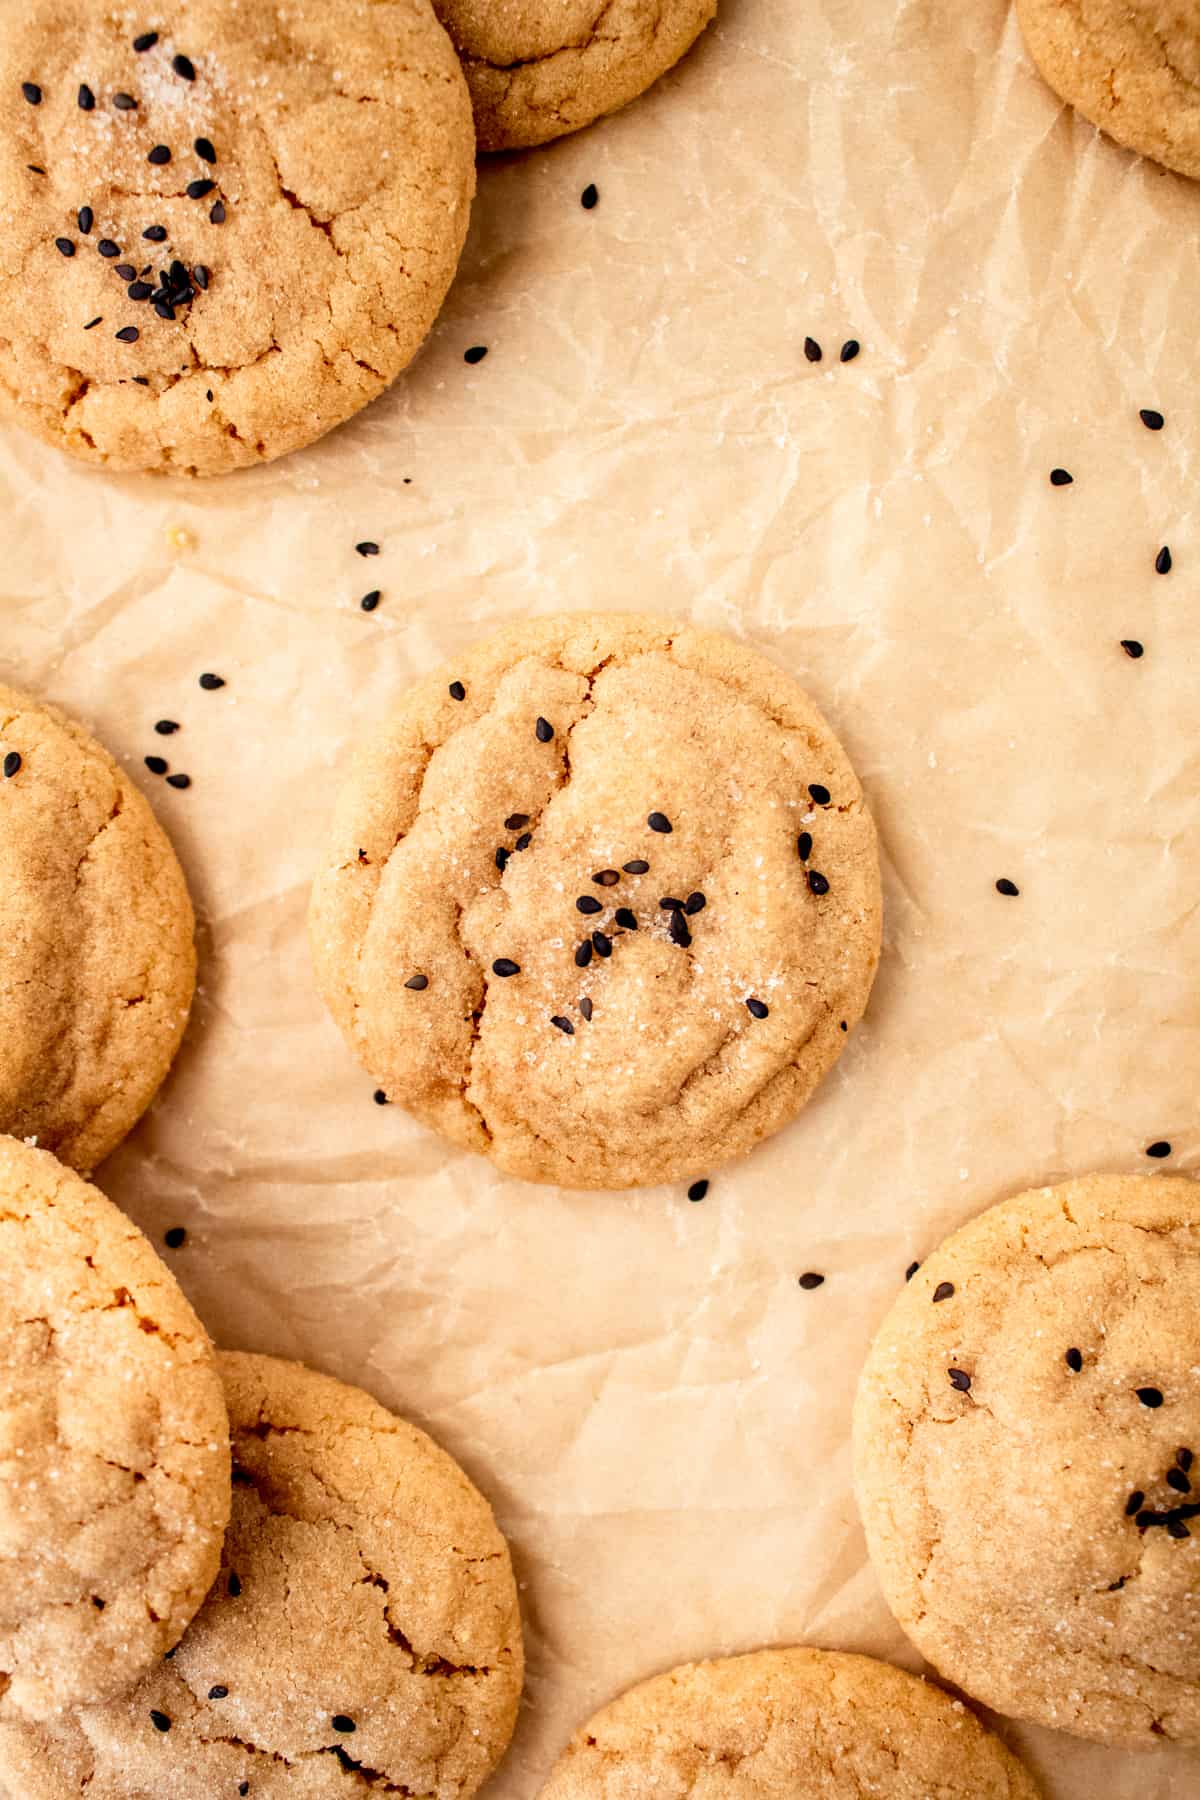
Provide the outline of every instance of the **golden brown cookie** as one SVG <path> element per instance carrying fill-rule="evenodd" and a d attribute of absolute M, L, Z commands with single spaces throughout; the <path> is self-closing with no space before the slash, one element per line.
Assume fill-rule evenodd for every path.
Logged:
<path fill-rule="evenodd" d="M 1200 178 L 1200 14 L 1192 0 L 1017 0 L 1017 11 L 1028 48 L 1048 84 L 1064 100 L 1119 143 L 1186 175 Z"/>
<path fill-rule="evenodd" d="M 221 1355 L 233 1442 L 233 1512 L 217 1584 L 178 1649 L 126 1698 L 38 1728 L 0 1728 L 0 1781 L 30 1800 L 199 1800 L 352 1797 L 366 1791 L 430 1800 L 467 1800 L 500 1760 L 515 1724 L 523 1666 L 519 1611 L 508 1551 L 487 1504 L 453 1460 L 421 1433 L 358 1390 L 296 1364 L 260 1355 Z"/>
<path fill-rule="evenodd" d="M 956 1800 L 1037 1800 L 1038 1789 L 1014 1757 L 962 1704 L 931 1684 L 868 1657 L 789 1647 L 679 1667 L 624 1692 L 577 1732 L 542 1791 L 541 1800 L 724 1800 Z"/>
<path fill-rule="evenodd" d="M 173 850 L 143 797 L 106 751 L 58 709 L 0 685 L 0 1131 L 35 1140 L 72 1166 L 88 1172 L 108 1154 L 141 1117 L 168 1071 L 186 1024 L 195 982 L 194 920 L 186 886 Z"/>
<path fill-rule="evenodd" d="M 1188 1179 L 1094 1175 L 1005 1200 L 952 1236 L 928 1257 L 883 1322 L 862 1376 L 855 1416 L 856 1482 L 871 1554 L 890 1606 L 919 1649 L 946 1678 L 1001 1712 L 1113 1743 L 1200 1742 L 1200 1188 Z"/>
<path fill-rule="evenodd" d="M 139 1679 L 179 1638 L 214 1580 L 229 1510 L 229 1446 L 222 1387 L 210 1341 L 170 1274 L 141 1233 L 103 1196 L 45 1152 L 0 1137 L 0 1721 L 42 1718 L 59 1708 L 107 1698 Z"/>
<path fill-rule="evenodd" d="M 0 407 L 38 437 L 112 468 L 211 474 L 262 462 L 314 441 L 379 395 L 412 359 L 434 321 L 458 263 L 474 187 L 474 140 L 469 101 L 456 57 L 427 0 L 343 0 L 301 7 L 276 0 L 166 0 L 138 27 L 136 15 L 105 0 L 31 0 L 15 10 L 0 39 Z"/>
<path fill-rule="evenodd" d="M 310 927 L 320 986 L 348 1041 L 387 1094 L 457 1143 L 481 1151 L 515 1175 L 579 1188 L 631 1186 L 697 1174 L 748 1149 L 795 1116 L 837 1055 L 866 1004 L 879 950 L 880 900 L 876 837 L 857 779 L 825 720 L 790 676 L 732 639 L 635 615 L 566 615 L 518 622 L 413 688 L 356 760 L 315 886 Z"/>
<path fill-rule="evenodd" d="M 715 14 L 717 0 L 434 0 L 435 8 L 459 52 L 471 94 L 480 150 L 495 151 L 539 144 L 584 127 L 642 94 L 686 53 Z"/>

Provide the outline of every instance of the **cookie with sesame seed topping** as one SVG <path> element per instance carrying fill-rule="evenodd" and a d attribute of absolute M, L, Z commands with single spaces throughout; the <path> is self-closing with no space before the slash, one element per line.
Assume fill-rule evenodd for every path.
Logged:
<path fill-rule="evenodd" d="M 381 394 L 412 360 L 438 313 L 462 252 L 474 187 L 474 134 L 469 97 L 457 57 L 428 0 L 340 0 L 337 6 L 294 6 L 275 0 L 172 0 L 155 14 L 160 30 L 135 39 L 124 10 L 98 0 L 28 0 L 0 33 L 0 110 L 0 414 L 83 459 L 115 469 L 210 475 L 262 463 L 315 441 Z M 39 104 L 23 103 L 20 82 L 36 69 Z M 150 273 L 133 283 L 119 272 L 134 264 Z"/>
<path fill-rule="evenodd" d="M 1004 1200 L 954 1234 L 920 1264 L 880 1328 L 861 1378 L 854 1420 L 856 1487 L 872 1559 L 891 1609 L 918 1648 L 945 1678 L 996 1711 L 1104 1742 L 1134 1746 L 1170 1740 L 1200 1746 L 1200 1481 L 1191 1474 L 1200 1441 L 1200 1186 L 1184 1177 L 1092 1175 Z"/>
<path fill-rule="evenodd" d="M 929 1682 L 869 1657 L 799 1647 L 764 1650 L 678 1667 L 623 1692 L 577 1731 L 540 1794 L 542 1800 L 745 1800 L 870 1800 L 1038 1800 L 1038 1788 L 1014 1756 L 961 1702 Z"/>
<path fill-rule="evenodd" d="M 228 1429 L 222 1387 L 210 1341 L 173 1278 L 139 1230 L 102 1195 L 46 1152 L 0 1137 L 0 1671 L 0 1791 L 28 1796 L 42 1789 L 11 1781 L 3 1749 L 7 1732 L 68 1707 L 107 1699 L 129 1687 L 177 1643 L 215 1577 L 230 1506 Z"/>
<path fill-rule="evenodd" d="M 509 1551 L 484 1498 L 447 1453 L 363 1392 L 297 1364 L 259 1355 L 220 1355 L 233 1447 L 233 1507 L 218 1579 L 175 1653 L 120 1700 L 35 1727 L 0 1729 L 0 1780 L 15 1794 L 90 1800 L 213 1800 L 237 1794 L 340 1800 L 367 1792 L 447 1800 L 470 1800 L 500 1760 L 515 1724 L 523 1673 L 521 1626 Z M 36 1785 L 47 1768 L 51 1786 Z"/>
<path fill-rule="evenodd" d="M 388 1096 L 449 1137 L 525 1178 L 580 1188 L 626 1187 L 705 1174 L 793 1119 L 839 1053 L 865 1006 L 880 951 L 880 886 L 875 832 L 855 774 L 825 720 L 790 675 L 726 637 L 635 615 L 574 615 L 521 621 L 454 662 L 465 697 L 451 700 L 444 670 L 415 686 L 357 756 L 314 888 L 309 927 L 321 990 L 351 1046 Z M 408 987 L 414 971 L 428 978 L 418 994 Z"/>
<path fill-rule="evenodd" d="M 0 1131 L 35 1141 L 75 1168 L 89 1172 L 124 1138 L 147 1108 L 170 1067 L 186 1024 L 195 982 L 194 919 L 182 871 L 146 800 L 106 750 L 56 708 L 0 684 Z"/>
<path fill-rule="evenodd" d="M 716 13 L 717 0 L 553 0 L 434 0 L 435 9 L 459 51 L 471 94 L 480 149 L 496 151 L 540 144 L 580 129 L 640 96 L 685 55 Z"/>

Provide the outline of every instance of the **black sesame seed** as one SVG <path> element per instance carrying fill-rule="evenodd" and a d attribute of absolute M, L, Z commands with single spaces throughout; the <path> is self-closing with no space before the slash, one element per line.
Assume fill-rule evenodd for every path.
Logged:
<path fill-rule="evenodd" d="M 348 1716 L 339 1714 L 332 1717 L 331 1724 L 334 1730 L 344 1734 L 353 1733 L 356 1728 L 355 1721 Z"/>
<path fill-rule="evenodd" d="M 94 221 L 93 209 L 89 206 L 82 206 L 77 213 L 77 225 L 81 233 L 87 234 L 91 232 Z"/>
<path fill-rule="evenodd" d="M 77 102 L 79 109 L 88 112 L 94 110 L 96 102 L 94 93 L 87 84 L 80 84 L 77 95 Z"/>
<path fill-rule="evenodd" d="M 155 30 L 141 34 L 133 40 L 132 46 L 136 53 L 143 53 L 154 47 L 159 40 L 159 34 Z"/>
<path fill-rule="evenodd" d="M 687 1191 L 687 1199 L 694 1203 L 704 1200 L 708 1192 L 710 1184 L 708 1178 L 701 1178 L 691 1184 Z"/>
<path fill-rule="evenodd" d="M 942 1281 L 935 1288 L 932 1298 L 933 1303 L 939 1303 L 953 1296 L 956 1290 L 954 1284 L 948 1281 Z"/>
<path fill-rule="evenodd" d="M 744 1002 L 752 1017 L 759 1020 L 766 1018 L 769 1014 L 769 1009 L 767 1005 L 757 998 L 749 998 Z"/>
<path fill-rule="evenodd" d="M 15 751 L 9 751 L 3 759 L 3 776 L 10 779 L 18 773 L 22 766 L 22 759 L 20 753 Z"/>
<path fill-rule="evenodd" d="M 683 902 L 677 898 L 668 896 L 660 898 L 659 905 L 660 910 L 671 912 L 680 911 L 683 909 Z"/>
<path fill-rule="evenodd" d="M 1121 647 L 1129 658 L 1136 660 L 1140 659 L 1144 654 L 1144 647 L 1142 643 L 1136 640 L 1120 640 Z"/>
<path fill-rule="evenodd" d="M 164 736 L 171 736 L 180 729 L 178 722 L 168 719 L 160 719 L 155 724 L 154 729 L 157 734 Z"/>
<path fill-rule="evenodd" d="M 1158 1140 L 1147 1146 L 1145 1154 L 1149 1157 L 1156 1159 L 1162 1159 L 1170 1156 L 1172 1149 L 1171 1144 L 1165 1140 Z"/>
<path fill-rule="evenodd" d="M 505 820 L 505 829 L 512 831 L 521 831 L 530 823 L 529 816 L 522 813 L 511 813 Z"/>
<path fill-rule="evenodd" d="M 128 326 L 118 331 L 115 335 L 117 340 L 126 343 L 133 343 L 137 342 L 140 336 L 140 332 L 136 327 Z"/>
<path fill-rule="evenodd" d="M 905 1279 L 908 1283 L 918 1271 L 920 1267 L 919 1261 L 913 1261 L 907 1268 L 905 1272 Z"/>
<path fill-rule="evenodd" d="M 383 1106 L 388 1104 L 388 1099 L 384 1089 L 375 1089 L 373 1095 L 373 1099 L 376 1105 Z"/>
<path fill-rule="evenodd" d="M 30 164 L 25 165 L 29 171 L 40 176 L 45 176 L 46 172 L 45 168 L 38 165 Z"/>
<path fill-rule="evenodd" d="M 158 225 L 152 225 L 143 231 L 142 236 L 144 240 L 157 243 L 165 241 L 168 235 L 165 227 Z"/>
<path fill-rule="evenodd" d="M 1129 1495 L 1125 1505 L 1125 1515 L 1131 1517 L 1138 1513 L 1144 1504 L 1145 1496 L 1144 1492 L 1140 1490 L 1134 1490 Z"/>
<path fill-rule="evenodd" d="M 242 1799 L 249 1794 L 250 1788 L 249 1780 L 246 1780 L 239 1783 L 238 1794 Z"/>
<path fill-rule="evenodd" d="M 218 1700 L 227 1697 L 229 1692 L 228 1688 L 223 1684 L 215 1684 L 208 1690 L 208 1698 L 211 1700 Z"/>
<path fill-rule="evenodd" d="M 225 678 L 211 672 L 204 672 L 199 677 L 198 684 L 201 689 L 207 691 L 215 691 L 223 688 L 226 684 Z"/>
<path fill-rule="evenodd" d="M 1182 1493 L 1190 1492 L 1191 1484 L 1188 1476 L 1183 1470 L 1173 1467 L 1167 1471 L 1165 1479 L 1167 1483 L 1174 1491 Z"/>
<path fill-rule="evenodd" d="M 1078 1348 L 1072 1347 L 1065 1352 L 1065 1360 L 1067 1365 L 1072 1371 L 1077 1373 L 1081 1371 L 1083 1366 L 1083 1359 L 1082 1354 Z"/>
<path fill-rule="evenodd" d="M 811 893 L 816 896 L 822 896 L 828 893 L 830 885 L 828 879 L 824 874 L 814 870 L 809 870 L 807 876 L 807 884 Z"/>
<path fill-rule="evenodd" d="M 804 353 L 807 360 L 811 363 L 819 363 L 822 359 L 822 350 L 818 342 L 810 336 L 806 336 L 804 343 Z"/>
<path fill-rule="evenodd" d="M 649 870 L 649 864 L 643 859 L 634 859 L 622 865 L 624 872 L 635 875 L 646 874 Z"/>
<path fill-rule="evenodd" d="M 487 346 L 477 345 L 467 349 L 464 354 L 464 361 L 470 365 L 478 364 L 488 355 Z"/>
<path fill-rule="evenodd" d="M 615 923 L 624 929 L 635 931 L 639 928 L 636 916 L 630 908 L 624 907 L 616 909 L 615 918 Z"/>
<path fill-rule="evenodd" d="M 1177 1450 L 1175 1460 L 1178 1467 L 1186 1471 L 1191 1469 L 1194 1460 L 1193 1453 L 1189 1448 L 1184 1447 Z"/>
<path fill-rule="evenodd" d="M 190 199 L 200 199 L 204 198 L 213 191 L 216 185 L 214 180 L 207 178 L 201 178 L 189 182 L 185 189 L 186 196 Z"/>
<path fill-rule="evenodd" d="M 225 205 L 222 201 L 218 200 L 213 206 L 210 211 L 209 218 L 212 223 L 218 225 L 222 224 L 226 221 L 227 214 Z"/>
<path fill-rule="evenodd" d="M 228 1578 L 227 1587 L 227 1591 L 230 1596 L 235 1598 L 240 1596 L 242 1589 L 242 1584 L 239 1575 L 235 1572 L 231 1572 Z"/>
<path fill-rule="evenodd" d="M 535 734 L 538 741 L 542 743 L 549 743 L 554 738 L 554 729 L 544 717 L 539 716 L 535 724 Z"/>
<path fill-rule="evenodd" d="M 59 237 L 55 239 L 55 246 L 63 256 L 68 258 L 73 257 L 76 253 L 76 247 L 73 241 L 66 237 Z"/>
<path fill-rule="evenodd" d="M 145 765 L 150 772 L 156 775 L 165 775 L 169 766 L 166 760 L 156 755 L 149 755 L 144 758 Z"/>
<path fill-rule="evenodd" d="M 127 289 L 127 294 L 130 299 L 136 302 L 143 302 L 148 300 L 153 290 L 150 284 L 142 280 L 134 280 Z"/>
<path fill-rule="evenodd" d="M 971 1386 L 971 1376 L 965 1371 L 951 1367 L 947 1372 L 951 1384 L 958 1392 L 967 1392 Z"/>
<path fill-rule="evenodd" d="M 598 930 L 591 933 L 591 941 L 596 952 L 602 959 L 610 957 L 612 953 L 612 942 L 606 934 Z"/>
<path fill-rule="evenodd" d="M 510 853 L 506 847 L 502 846 L 498 846 L 494 853 L 494 859 L 495 865 L 502 874 L 510 858 Z"/>
<path fill-rule="evenodd" d="M 1018 897 L 1020 891 L 1016 884 L 1009 878 L 998 878 L 995 883 L 996 892 L 1007 897 Z"/>
<path fill-rule="evenodd" d="M 191 777 L 184 772 L 167 776 L 167 784 L 178 790 L 185 790 L 191 787 Z"/>
<path fill-rule="evenodd" d="M 591 879 L 596 884 L 603 887 L 609 887 L 617 885 L 620 879 L 619 871 L 611 869 L 604 869 L 594 873 Z"/>
<path fill-rule="evenodd" d="M 190 59 L 180 53 L 172 58 L 172 69 L 186 81 L 194 81 L 196 77 L 195 69 Z"/>
<path fill-rule="evenodd" d="M 584 894 L 578 897 L 575 903 L 576 910 L 582 914 L 593 915 L 602 911 L 602 903 L 593 896 Z"/>
<path fill-rule="evenodd" d="M 119 92 L 113 95 L 113 103 L 115 108 L 123 112 L 135 110 L 138 103 L 134 97 L 124 92 Z"/>
<path fill-rule="evenodd" d="M 1163 429 L 1165 421 L 1162 413 L 1153 409 L 1140 409 L 1139 417 L 1146 428 L 1152 431 L 1159 431 Z"/>
<path fill-rule="evenodd" d="M 520 972 L 520 965 L 511 959 L 505 958 L 497 958 L 492 965 L 493 973 L 500 977 L 510 977 Z"/>
<path fill-rule="evenodd" d="M 840 353 L 840 360 L 843 364 L 852 361 L 859 355 L 861 346 L 858 340 L 848 339 L 842 346 Z"/>
<path fill-rule="evenodd" d="M 1057 467 L 1051 470 L 1049 478 L 1051 485 L 1055 487 L 1062 487 L 1073 484 L 1073 476 L 1065 468 Z"/>
<path fill-rule="evenodd" d="M 423 991 L 429 987 L 428 977 L 422 973 L 416 973 L 405 982 L 406 989 L 413 991 Z"/>
<path fill-rule="evenodd" d="M 685 948 L 690 946 L 693 940 L 683 910 L 671 912 L 669 919 L 669 934 L 673 942 L 679 946 Z"/>
<path fill-rule="evenodd" d="M 1157 554 L 1155 561 L 1155 569 L 1158 574 L 1163 575 L 1168 574 L 1172 569 L 1173 561 L 1170 549 L 1164 545 Z"/>
<path fill-rule="evenodd" d="M 560 1015 L 556 1015 L 551 1017 L 551 1023 L 559 1030 L 567 1035 L 574 1035 L 574 1026 L 570 1019 Z"/>
<path fill-rule="evenodd" d="M 168 1715 L 157 1709 L 150 1709 L 150 1719 L 156 1730 L 163 1733 L 170 1731 L 172 1722 Z"/>
<path fill-rule="evenodd" d="M 211 165 L 216 163 L 216 151 L 210 140 L 205 137 L 198 137 L 194 143 L 194 150 L 198 157 L 205 162 Z"/>
<path fill-rule="evenodd" d="M 688 897 L 685 903 L 684 910 L 689 916 L 693 916 L 703 910 L 706 905 L 706 897 L 701 891 L 693 891 Z"/>
<path fill-rule="evenodd" d="M 527 831 L 521 834 L 516 840 L 514 848 L 518 852 L 523 851 L 528 847 L 532 840 L 532 833 Z"/>
<path fill-rule="evenodd" d="M 1180 1518 L 1172 1517 L 1167 1520 L 1167 1527 L 1168 1535 L 1174 1539 L 1185 1539 L 1191 1536 L 1188 1526 Z"/>
<path fill-rule="evenodd" d="M 830 790 L 822 784 L 809 784 L 808 792 L 814 803 L 820 806 L 827 806 L 831 800 Z"/>
<path fill-rule="evenodd" d="M 101 315 L 86 323 L 83 328 L 86 332 L 93 329 L 103 322 L 103 316 Z"/>
<path fill-rule="evenodd" d="M 803 831 L 797 838 L 797 852 L 800 860 L 807 861 L 812 852 L 813 842 L 811 834 Z"/>
<path fill-rule="evenodd" d="M 590 1022 L 593 1016 L 593 1001 L 586 996 L 580 999 L 579 1006 L 580 1012 L 585 1021 Z"/>
<path fill-rule="evenodd" d="M 362 611 L 370 613 L 377 609 L 382 597 L 380 590 L 373 590 L 363 596 L 359 603 Z"/>
<path fill-rule="evenodd" d="M 100 256 L 109 260 L 113 259 L 120 255 L 120 247 L 112 239 L 104 238 L 97 243 L 97 249 Z"/>
<path fill-rule="evenodd" d="M 1151 1409 L 1156 1409 L 1162 1406 L 1164 1402 L 1164 1396 L 1159 1388 L 1147 1386 L 1135 1390 L 1138 1398 L 1142 1405 Z"/>
<path fill-rule="evenodd" d="M 164 1242 L 168 1247 L 173 1249 L 182 1247 L 186 1240 L 186 1229 L 180 1226 L 168 1228 L 164 1235 Z"/>
<path fill-rule="evenodd" d="M 653 811 L 648 815 L 647 824 L 652 831 L 663 834 L 670 834 L 673 830 L 673 826 L 669 818 L 660 811 Z"/>
<path fill-rule="evenodd" d="M 589 966 L 593 955 L 593 947 L 589 939 L 584 939 L 577 947 L 574 954 L 574 960 L 577 967 L 582 968 Z"/>
<path fill-rule="evenodd" d="M 128 283 L 133 282 L 137 276 L 137 270 L 131 264 L 116 264 L 113 271 L 119 278 Z"/>
<path fill-rule="evenodd" d="M 824 1284 L 825 1279 L 824 1275 L 812 1271 L 802 1274 L 799 1278 L 799 1285 L 803 1290 L 811 1291 Z"/>
<path fill-rule="evenodd" d="M 164 166 L 170 163 L 172 154 L 168 146 L 160 144 L 152 148 L 147 157 L 148 163 L 155 166 Z"/>
<path fill-rule="evenodd" d="M 22 93 L 27 102 L 33 106 L 40 105 L 43 97 L 41 88 L 37 84 L 27 81 L 22 83 Z"/>
<path fill-rule="evenodd" d="M 461 681 L 455 680 L 449 684 L 448 692 L 453 700 L 460 702 L 466 699 L 466 691 L 464 685 Z"/>
<path fill-rule="evenodd" d="M 142 376 L 133 376 L 132 380 L 134 384 L 146 387 L 150 386 L 149 378 Z"/>
<path fill-rule="evenodd" d="M 365 540 L 356 544 L 355 548 L 358 554 L 363 557 L 377 556 L 380 552 L 380 547 L 377 542 Z"/>
<path fill-rule="evenodd" d="M 580 199 L 582 207 L 586 210 L 593 210 L 599 201 L 599 193 L 597 187 L 594 183 L 589 183 L 582 192 Z"/>

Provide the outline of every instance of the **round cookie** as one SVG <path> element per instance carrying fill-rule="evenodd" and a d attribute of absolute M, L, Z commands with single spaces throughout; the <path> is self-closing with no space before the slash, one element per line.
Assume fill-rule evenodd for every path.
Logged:
<path fill-rule="evenodd" d="M 166 1074 L 184 1032 L 195 983 L 194 919 L 184 879 L 170 845 L 144 798 L 108 753 L 60 710 L 0 685 L 0 1130 L 53 1150 L 60 1160 L 86 1173 L 111 1151 L 142 1116 Z"/>
<path fill-rule="evenodd" d="M 1200 179 L 1200 21 L 1192 0 L 1017 0 L 1017 12 L 1029 51 L 1048 84 L 1064 100 L 1119 143 L 1185 175 Z"/>
<path fill-rule="evenodd" d="M 106 1698 L 133 1683 L 180 1638 L 216 1575 L 230 1503 L 228 1429 L 222 1387 L 210 1341 L 171 1275 L 141 1233 L 107 1199 L 45 1152 L 0 1137 L 0 1672 L 0 1721 L 39 1719 L 63 1707 Z"/>
<path fill-rule="evenodd" d="M 327 1002 L 352 1047 L 386 1093 L 433 1127 L 519 1176 L 579 1188 L 629 1186 L 696 1175 L 744 1151 L 794 1117 L 837 1056 L 866 1003 L 880 949 L 880 895 L 876 835 L 853 770 L 821 714 L 787 674 L 729 638 L 635 615 L 562 615 L 515 624 L 413 688 L 356 760 L 315 886 L 310 923 L 317 974 Z"/>
<path fill-rule="evenodd" d="M 496 151 L 540 144 L 581 128 L 630 102 L 653 84 L 686 53 L 715 14 L 717 0 L 434 0 L 435 9 L 459 52 L 471 95 L 480 150 Z"/>
<path fill-rule="evenodd" d="M 205 1800 L 248 1793 L 255 1800 L 355 1796 L 369 1790 L 435 1800 L 464 1800 L 478 1789 L 504 1753 L 514 1728 L 524 1669 L 519 1614 L 508 1550 L 486 1502 L 446 1452 L 360 1391 L 293 1363 L 251 1354 L 220 1356 L 230 1419 L 234 1467 L 233 1512 L 216 1586 L 172 1656 L 123 1699 L 40 1727 L 0 1728 L 0 1779 L 29 1800 Z"/>
<path fill-rule="evenodd" d="M 316 440 L 379 395 L 411 360 L 433 323 L 458 264 L 474 189 L 474 139 L 469 99 L 453 48 L 426 0 L 340 0 L 337 5 L 295 6 L 276 0 L 170 0 L 150 11 L 142 33 L 135 15 L 104 0 L 29 0 L 0 39 L 0 410 L 45 440 L 109 468 L 213 474 L 266 461 Z"/>
<path fill-rule="evenodd" d="M 1171 1739 L 1200 1744 L 1200 1291 L 1200 1188 L 1186 1179 L 1094 1175 L 1004 1201 L 951 1237 L 924 1262 L 881 1326 L 862 1377 L 855 1413 L 856 1484 L 872 1560 L 898 1621 L 940 1673 L 995 1710 L 1107 1742 L 1137 1745 Z"/>
<path fill-rule="evenodd" d="M 542 1791 L 541 1800 L 746 1800 L 931 1800 L 1038 1800 L 1035 1784 L 1008 1750 L 959 1702 L 925 1681 L 867 1657 L 789 1647 L 683 1666 L 631 1688 L 595 1715 L 573 1738 Z"/>

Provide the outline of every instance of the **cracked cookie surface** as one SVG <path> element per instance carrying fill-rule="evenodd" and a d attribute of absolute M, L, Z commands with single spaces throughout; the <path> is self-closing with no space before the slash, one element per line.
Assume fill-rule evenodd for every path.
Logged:
<path fill-rule="evenodd" d="M 1018 1762 L 966 1707 L 939 1688 L 872 1658 L 804 1648 L 785 1648 L 682 1666 L 632 1688 L 610 1703 L 577 1732 L 541 1793 L 546 1800 L 753 1800 L 863 1800 L 887 1794 L 889 1800 L 1037 1800 L 1038 1790 Z"/>
<path fill-rule="evenodd" d="M 523 1666 L 517 1596 L 507 1548 L 487 1504 L 455 1462 L 422 1433 L 360 1391 L 294 1363 L 237 1353 L 220 1355 L 233 1443 L 233 1511 L 217 1583 L 175 1653 L 126 1698 L 35 1731 L 0 1733 L 0 1773 L 21 1779 L 24 1800 L 206 1800 L 246 1793 L 254 1800 L 389 1793 L 415 1800 L 462 1800 L 474 1794 L 503 1754 L 515 1723 Z"/>
<path fill-rule="evenodd" d="M 630 102 L 654 83 L 687 52 L 716 12 L 716 0 L 434 0 L 435 8 L 459 52 L 471 94 L 480 150 L 495 151 L 539 144 L 581 128 Z"/>
<path fill-rule="evenodd" d="M 140 20 L 105 0 L 32 0 L 0 41 L 0 222 L 0 409 L 39 436 L 87 460 L 120 469 L 212 474 L 261 462 L 312 442 L 380 394 L 412 359 L 438 313 L 462 249 L 474 186 L 474 138 L 468 95 L 454 51 L 426 0 L 343 0 L 335 7 L 229 0 L 173 0 L 154 14 L 155 31 L 138 36 Z"/>
<path fill-rule="evenodd" d="M 358 757 L 339 808 L 310 911 L 314 959 L 325 998 L 349 1042 L 388 1096 L 458 1143 L 484 1152 L 512 1174 L 573 1187 L 622 1187 L 698 1174 L 744 1151 L 794 1117 L 838 1054 L 865 1005 L 879 954 L 880 900 L 876 836 L 855 775 L 823 717 L 790 676 L 731 639 L 637 615 L 576 615 L 524 620 L 414 687 Z"/>
<path fill-rule="evenodd" d="M 210 1341 L 171 1275 L 141 1233 L 108 1200 L 45 1152 L 0 1137 L 0 1790 L 29 1794 L 6 1770 L 4 1737 L 19 1719 L 37 1719 L 63 1707 L 105 1698 L 134 1682 L 178 1640 L 211 1585 L 229 1512 L 229 1447 L 223 1391 Z"/>
<path fill-rule="evenodd" d="M 1017 12 L 1028 48 L 1046 82 L 1064 100 L 1120 144 L 1188 176 L 1200 179 L 1200 20 L 1192 0 L 1017 0 Z"/>
<path fill-rule="evenodd" d="M 142 795 L 105 750 L 57 709 L 0 684 L 0 1131 L 35 1140 L 74 1168 L 88 1172 L 112 1150 L 140 1118 L 166 1075 L 185 1028 L 195 981 L 194 921 L 186 884 L 173 850 Z"/>
<path fill-rule="evenodd" d="M 1200 1461 L 1200 1336 L 1200 1187 L 1182 1178 L 1095 1175 L 1005 1200 L 948 1239 L 923 1263 L 880 1328 L 862 1376 L 855 1412 L 856 1485 L 872 1558 L 892 1611 L 919 1649 L 945 1677 L 996 1710 L 1103 1741 L 1135 1745 L 1168 1739 L 1200 1743 Z"/>

